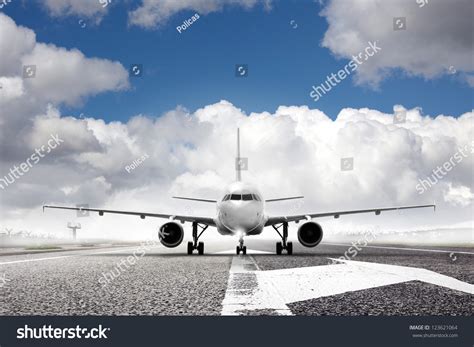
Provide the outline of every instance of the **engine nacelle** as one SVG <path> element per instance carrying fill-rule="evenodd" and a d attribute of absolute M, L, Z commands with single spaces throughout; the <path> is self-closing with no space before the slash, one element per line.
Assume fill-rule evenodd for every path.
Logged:
<path fill-rule="evenodd" d="M 314 247 L 318 245 L 321 241 L 323 237 L 323 232 L 322 227 L 318 224 L 314 222 L 307 222 L 299 227 L 298 232 L 298 239 L 301 244 L 306 247 Z"/>
<path fill-rule="evenodd" d="M 162 225 L 159 229 L 158 236 L 160 241 L 165 247 L 172 248 L 176 247 L 181 244 L 184 236 L 184 232 L 182 227 L 180 224 L 173 222 L 169 222 Z"/>

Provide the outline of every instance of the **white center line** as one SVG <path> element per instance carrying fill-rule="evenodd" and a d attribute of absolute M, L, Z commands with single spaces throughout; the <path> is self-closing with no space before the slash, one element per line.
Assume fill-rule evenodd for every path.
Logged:
<path fill-rule="evenodd" d="M 138 249 L 141 246 L 136 246 L 138 247 L 130 247 L 112 250 L 88 253 L 83 253 L 63 256 L 47 257 L 41 258 L 27 259 L 11 261 L 4 262 L 0 262 L 0 265 L 5 265 L 19 263 L 34 262 L 39 261 L 52 260 L 68 258 L 73 257 L 87 256 L 94 255 L 108 254 L 112 253 L 125 252 Z M 158 247 L 160 246 L 155 246 L 157 247 L 149 247 L 149 249 Z"/>
<path fill-rule="evenodd" d="M 222 308 L 221 315 L 241 315 L 249 313 L 253 311 L 264 310 L 266 314 L 287 315 L 292 315 L 292 313 L 279 294 L 271 282 L 264 277 L 256 276 L 260 271 L 254 259 L 250 256 L 234 256 L 229 273 L 229 278 L 225 297 L 222 303 Z"/>

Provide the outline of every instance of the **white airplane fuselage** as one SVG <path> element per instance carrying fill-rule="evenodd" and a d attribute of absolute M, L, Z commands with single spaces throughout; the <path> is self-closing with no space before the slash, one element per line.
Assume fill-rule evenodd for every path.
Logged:
<path fill-rule="evenodd" d="M 232 183 L 227 189 L 224 196 L 217 204 L 217 213 L 216 224 L 218 232 L 223 235 L 236 235 L 240 236 L 260 234 L 263 230 L 267 218 L 264 213 L 265 201 L 258 190 L 253 185 L 240 181 Z"/>

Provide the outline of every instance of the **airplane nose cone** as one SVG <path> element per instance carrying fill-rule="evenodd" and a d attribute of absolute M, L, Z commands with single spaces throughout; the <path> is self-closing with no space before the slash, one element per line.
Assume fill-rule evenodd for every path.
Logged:
<path fill-rule="evenodd" d="M 230 229 L 235 232 L 245 232 L 250 230 L 256 227 L 260 219 L 260 211 L 256 210 L 254 206 L 248 206 L 242 205 L 240 206 L 236 205 L 230 209 L 225 212 L 225 216 L 226 226 Z"/>

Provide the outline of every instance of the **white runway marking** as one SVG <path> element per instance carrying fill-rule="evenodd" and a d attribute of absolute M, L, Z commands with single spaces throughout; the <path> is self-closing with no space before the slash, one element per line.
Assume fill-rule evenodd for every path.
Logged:
<path fill-rule="evenodd" d="M 12 261 L 5 262 L 1 262 L 0 265 L 13 264 L 17 263 L 21 263 L 30 262 L 47 260 L 58 259 L 62 259 L 72 257 L 74 256 L 70 255 L 68 256 L 49 257 L 45 258 L 28 259 Z"/>
<path fill-rule="evenodd" d="M 251 257 L 242 256 L 233 258 L 227 290 L 223 303 L 222 315 L 229 315 L 244 314 L 248 311 L 263 310 L 270 310 L 280 314 L 292 314 L 286 305 L 294 302 L 330 296 L 344 293 L 411 281 L 420 281 L 474 295 L 474 285 L 435 272 L 419 268 L 355 261 L 332 259 L 340 264 L 275 270 L 259 271 Z"/>
<path fill-rule="evenodd" d="M 386 249 L 405 250 L 414 251 L 431 252 L 444 253 L 448 253 L 465 254 L 474 255 L 474 252 L 459 251 L 453 250 L 435 250 L 429 249 L 407 248 L 400 247 L 382 246 L 371 246 L 367 245 L 363 247 L 371 248 Z M 325 242 L 324 244 L 329 245 L 345 246 L 349 247 L 353 245 L 349 244 L 337 243 L 329 243 Z"/>
<path fill-rule="evenodd" d="M 273 254 L 273 252 L 264 251 L 258 250 L 248 249 L 247 252 L 248 255 L 255 254 Z M 236 250 L 234 249 L 230 250 L 220 251 L 212 253 L 213 254 L 236 254 Z"/>
<path fill-rule="evenodd" d="M 246 311 L 265 310 L 273 312 L 278 315 L 291 315 L 292 313 L 278 294 L 277 290 L 273 286 L 273 285 L 264 278 L 259 279 L 256 273 L 260 272 L 258 267 L 254 260 L 249 256 L 235 256 L 232 261 L 226 293 L 222 305 L 221 315 L 237 315 L 246 313 Z"/>
<path fill-rule="evenodd" d="M 9 264 L 22 263 L 39 261 L 52 260 L 68 258 L 73 257 L 87 256 L 94 255 L 107 254 L 111 253 L 124 252 L 131 251 L 135 250 L 139 248 L 139 246 L 131 248 L 128 248 L 130 247 L 106 251 L 97 252 L 89 253 L 85 253 L 70 255 L 63 256 L 49 257 L 42 258 L 26 259 L 11 261 L 4 262 L 0 262 L 0 265 L 5 265 Z M 31 253 L 27 255 L 31 255 L 35 253 Z M 157 245 L 156 247 L 152 247 L 154 248 L 158 247 Z"/>
<path fill-rule="evenodd" d="M 335 295 L 343 293 L 411 281 L 420 281 L 467 293 L 474 294 L 474 285 L 425 269 L 393 265 L 354 261 L 341 261 L 341 264 L 266 271 L 259 276 L 264 276 L 274 283 L 280 294 L 287 303 Z"/>

